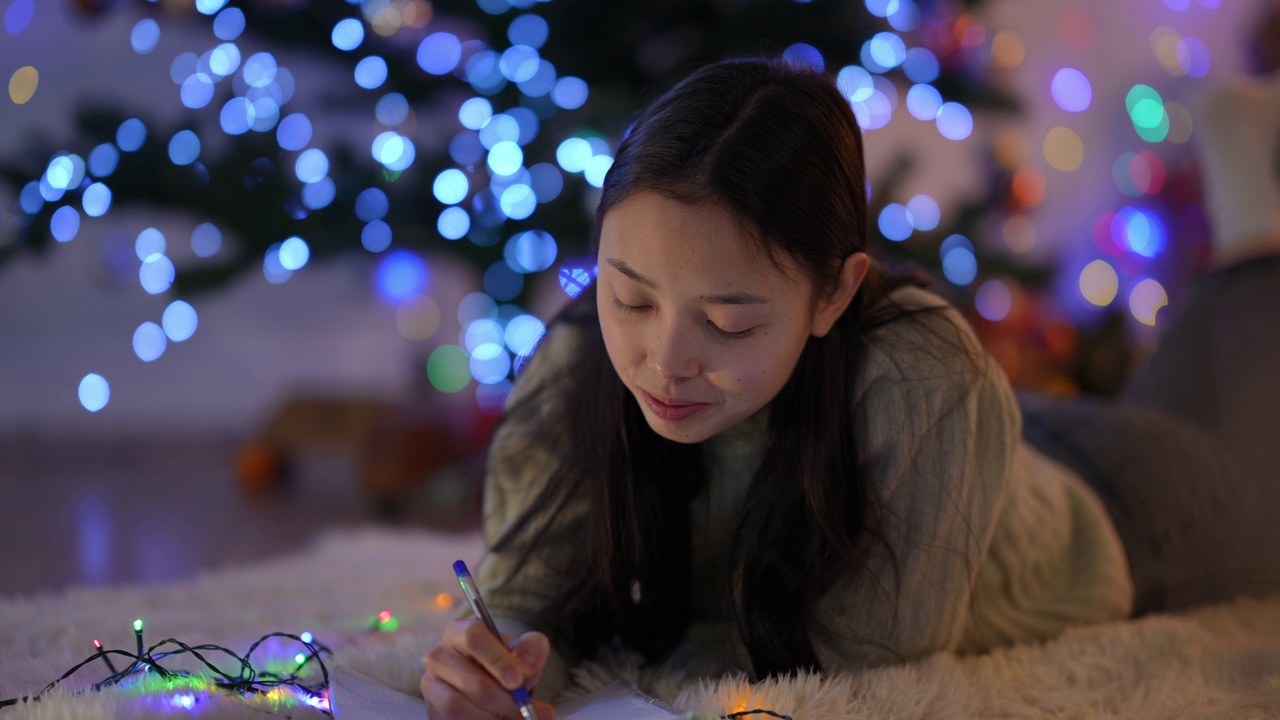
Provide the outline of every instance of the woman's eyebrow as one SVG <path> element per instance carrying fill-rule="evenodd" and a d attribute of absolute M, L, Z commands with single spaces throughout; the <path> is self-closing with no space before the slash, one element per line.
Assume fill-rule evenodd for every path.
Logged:
<path fill-rule="evenodd" d="M 760 296 L 744 292 L 735 292 L 705 296 L 700 299 L 711 304 L 726 305 L 740 305 L 767 304 L 768 300 Z M 607 258 L 607 263 L 632 280 L 648 288 L 658 290 L 657 284 L 637 271 L 627 263 L 621 259 Z"/>

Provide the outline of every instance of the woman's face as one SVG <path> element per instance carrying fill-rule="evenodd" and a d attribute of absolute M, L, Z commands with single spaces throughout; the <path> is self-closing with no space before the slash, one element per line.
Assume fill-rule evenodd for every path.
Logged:
<path fill-rule="evenodd" d="M 726 210 L 716 204 L 689 206 L 654 193 L 641 191 L 604 215 L 599 245 L 598 309 L 603 336 L 610 359 L 626 387 L 634 394 L 651 428 L 666 439 L 684 443 L 700 442 L 742 422 L 769 403 L 788 380 L 809 337 L 829 330 L 812 298 L 810 283 L 797 271 L 782 272 L 758 252 L 748 236 Z"/>

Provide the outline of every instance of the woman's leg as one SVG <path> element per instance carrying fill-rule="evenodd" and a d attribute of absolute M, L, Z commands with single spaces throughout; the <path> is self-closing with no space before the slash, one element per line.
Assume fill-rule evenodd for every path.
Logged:
<path fill-rule="evenodd" d="M 1158 409 L 1191 422 L 1218 440 L 1247 475 L 1274 489 L 1280 488 L 1280 179 L 1276 176 L 1280 154 L 1280 77 L 1224 81 L 1198 96 L 1192 104 L 1196 140 L 1212 227 L 1214 254 L 1218 269 L 1200 282 L 1163 335 L 1155 353 L 1131 383 L 1125 397 L 1136 405 Z"/>
<path fill-rule="evenodd" d="M 1135 610 L 1139 614 L 1225 600 L 1241 595 L 1280 593 L 1280 357 L 1280 187 L 1276 170 L 1280 141 L 1280 81 L 1236 81 L 1216 87 L 1200 97 L 1192 109 L 1211 219 L 1217 269 L 1200 283 L 1160 338 L 1159 347 L 1129 386 L 1123 404 L 1084 399 L 1060 402 L 1023 398 L 1027 441 L 1076 470 L 1096 491 L 1112 515 L 1127 552 L 1136 587 Z"/>

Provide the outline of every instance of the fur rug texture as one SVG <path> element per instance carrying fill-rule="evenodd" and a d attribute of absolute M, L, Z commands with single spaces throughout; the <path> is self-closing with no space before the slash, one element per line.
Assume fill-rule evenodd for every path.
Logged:
<path fill-rule="evenodd" d="M 763 707 L 803 720 L 834 718 L 1053 718 L 1057 719 L 1148 718 L 1280 718 L 1280 596 L 1109 625 L 1077 628 L 1052 641 L 967 658 L 941 654 L 905 665 L 847 674 L 807 675 L 753 684 L 738 676 L 699 678 L 673 667 L 641 668 L 633 656 L 610 656 L 575 670 L 570 698 L 624 677 L 680 709 L 715 715 Z M 481 555 L 478 537 L 413 531 L 365 530 L 329 533 L 303 553 L 204 574 L 189 581 L 167 585 L 77 589 L 58 594 L 0 599 L 0 699 L 34 693 L 94 652 L 94 637 L 110 648 L 134 648 L 133 618 L 144 618 L 147 645 L 172 637 L 190 645 L 214 642 L 243 654 L 254 640 L 270 632 L 310 633 L 335 651 L 331 663 L 352 667 L 401 689 L 416 692 L 423 652 L 433 644 L 461 601 L 449 566 L 458 557 L 474 563 Z M 286 695 L 247 700 L 219 691 L 182 691 L 152 679 L 96 692 L 82 690 L 109 675 L 104 664 L 95 660 L 38 702 L 0 709 L 0 720 L 67 720 L 182 716 L 239 720 L 270 715 L 319 720 L 324 714 Z M 298 646 L 272 642 L 254 654 L 255 663 L 288 662 Z M 400 622 L 396 632 L 371 630 L 372 619 L 385 608 Z M 174 703 L 175 692 L 186 692 L 193 701 L 190 708 Z M 165 667 L 193 669 L 192 665 L 165 661 Z"/>

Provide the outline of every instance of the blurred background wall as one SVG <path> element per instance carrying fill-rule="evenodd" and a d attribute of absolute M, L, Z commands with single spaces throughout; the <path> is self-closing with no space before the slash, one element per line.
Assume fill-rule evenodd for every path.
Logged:
<path fill-rule="evenodd" d="M 1152 341 L 1201 259 L 1207 229 L 1200 206 L 1188 98 L 1213 78 L 1245 72 L 1267 3 L 1211 0 L 984 0 L 597 2 L 593 0 L 364 0 L 2 0 L 0 73 L 8 88 L 0 108 L 0 434 L 21 435 L 228 431 L 250 434 L 292 397 L 315 394 L 423 402 L 451 413 L 498 407 L 512 377 L 510 367 L 538 330 L 524 315 L 545 319 L 583 282 L 586 222 L 599 178 L 630 114 L 697 64 L 729 55 L 772 51 L 837 72 L 863 126 L 881 243 L 892 257 L 922 263 L 977 324 L 1019 384 L 1066 391 L 1111 391 L 1134 353 Z M 1102 369 L 1087 367 L 1097 347 L 1111 348 Z"/>

